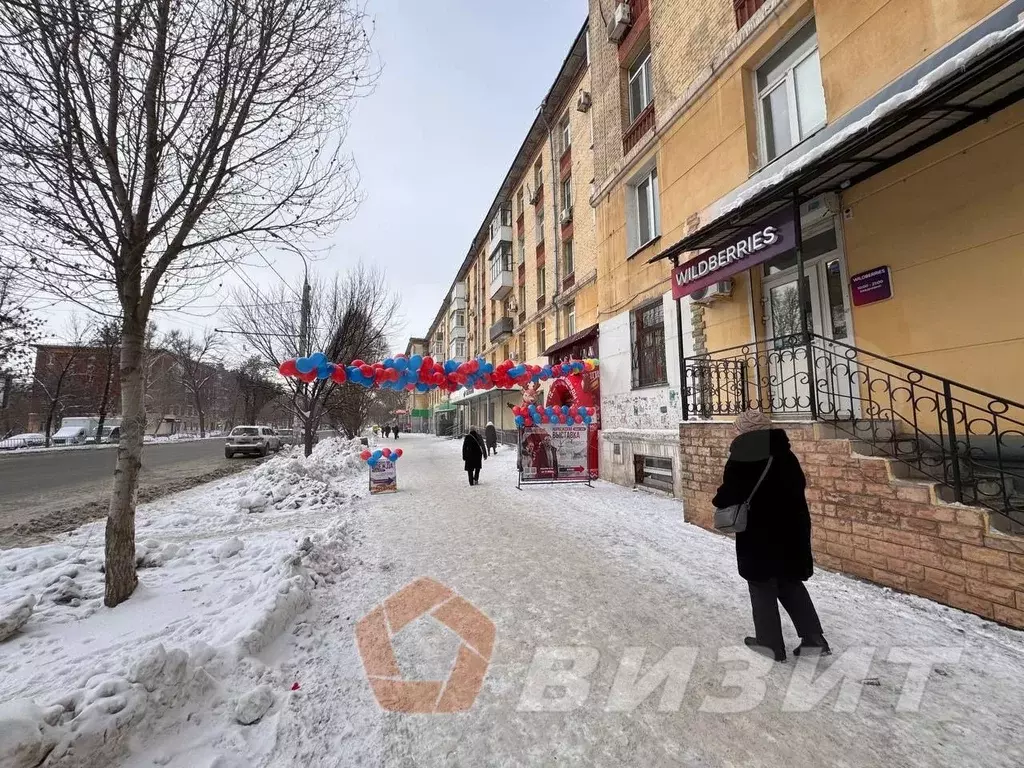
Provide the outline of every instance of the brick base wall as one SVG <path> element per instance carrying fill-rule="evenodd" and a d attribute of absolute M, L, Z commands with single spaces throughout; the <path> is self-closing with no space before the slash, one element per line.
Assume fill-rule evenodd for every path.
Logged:
<path fill-rule="evenodd" d="M 989 531 L 987 513 L 977 508 L 946 504 L 936 499 L 931 485 L 896 479 L 887 460 L 852 454 L 849 440 L 821 438 L 812 423 L 785 425 L 795 453 L 799 457 L 808 481 L 807 495 L 812 517 L 812 547 L 819 566 L 941 602 L 1017 628 L 1024 628 L 1024 539 Z M 712 499 L 720 483 L 729 446 L 736 433 L 730 424 L 684 423 L 680 426 L 681 477 L 685 520 L 713 531 Z"/>

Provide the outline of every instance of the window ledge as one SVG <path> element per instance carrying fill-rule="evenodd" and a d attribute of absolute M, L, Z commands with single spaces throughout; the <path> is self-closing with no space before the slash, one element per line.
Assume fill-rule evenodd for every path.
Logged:
<path fill-rule="evenodd" d="M 669 386 L 667 380 L 662 382 L 640 385 L 631 385 L 631 391 L 650 390 L 661 388 L 666 388 Z"/>
<path fill-rule="evenodd" d="M 661 238 L 660 234 L 640 246 L 627 256 L 627 261 L 631 260 L 647 249 L 658 243 Z"/>

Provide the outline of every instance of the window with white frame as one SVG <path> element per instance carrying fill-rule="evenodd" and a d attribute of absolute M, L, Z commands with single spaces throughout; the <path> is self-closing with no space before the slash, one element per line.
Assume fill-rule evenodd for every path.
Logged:
<path fill-rule="evenodd" d="M 645 170 L 626 186 L 627 202 L 627 234 L 630 253 L 635 253 L 661 235 L 660 228 L 659 192 L 657 168 L 652 166 L 649 170 Z"/>
<path fill-rule="evenodd" d="M 569 239 L 563 242 L 563 261 L 564 273 L 567 277 L 574 273 L 574 261 L 573 240 Z"/>
<path fill-rule="evenodd" d="M 466 349 L 464 340 L 459 339 L 455 341 L 455 358 L 464 358 L 466 355 Z"/>
<path fill-rule="evenodd" d="M 535 238 L 538 245 L 544 242 L 544 206 L 538 206 L 535 210 Z"/>
<path fill-rule="evenodd" d="M 545 267 L 542 265 L 537 268 L 537 294 L 538 298 L 544 298 L 546 289 L 545 280 Z"/>
<path fill-rule="evenodd" d="M 629 68 L 628 73 L 629 113 L 631 123 L 636 121 L 653 100 L 653 92 L 651 72 L 651 55 L 650 48 L 646 47 Z"/>
<path fill-rule="evenodd" d="M 768 163 L 788 151 L 826 123 L 826 113 L 815 21 L 812 19 L 787 41 L 756 71 L 757 105 L 761 154 L 764 162 Z"/>
<path fill-rule="evenodd" d="M 575 301 L 573 301 L 565 308 L 566 326 L 566 331 L 568 336 L 571 336 L 576 333 L 576 312 Z"/>
<path fill-rule="evenodd" d="M 534 165 L 534 177 L 535 191 L 540 189 L 543 184 L 543 174 L 542 161 L 539 157 Z"/>
<path fill-rule="evenodd" d="M 571 137 L 570 116 L 568 112 L 562 117 L 559 123 L 560 148 L 563 155 L 571 146 Z"/>
<path fill-rule="evenodd" d="M 465 327 L 465 314 L 463 310 L 456 310 L 453 314 L 451 320 L 451 326 L 453 329 Z"/>
<path fill-rule="evenodd" d="M 538 356 L 542 354 L 544 349 L 546 349 L 546 321 L 542 319 L 538 321 L 536 328 L 537 330 L 537 336 Z"/>
<path fill-rule="evenodd" d="M 518 249 L 517 247 L 518 256 L 517 263 L 521 264 L 525 263 L 526 255 L 526 245 L 524 237 L 520 236 L 518 240 Z"/>
<path fill-rule="evenodd" d="M 563 211 L 571 211 L 573 203 L 572 182 L 572 176 L 568 176 L 561 182 L 562 208 Z"/>

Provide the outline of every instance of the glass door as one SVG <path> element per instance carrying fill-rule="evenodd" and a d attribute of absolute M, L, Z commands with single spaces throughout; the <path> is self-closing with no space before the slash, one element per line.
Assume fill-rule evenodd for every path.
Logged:
<path fill-rule="evenodd" d="M 796 274 L 787 274 L 765 282 L 766 319 L 769 342 L 767 353 L 771 410 L 774 414 L 810 412 L 811 398 L 807 359 L 807 351 L 801 327 L 801 310 L 799 284 Z M 805 274 L 805 308 L 809 331 L 813 334 L 821 334 L 821 306 L 817 272 L 808 269 Z"/>

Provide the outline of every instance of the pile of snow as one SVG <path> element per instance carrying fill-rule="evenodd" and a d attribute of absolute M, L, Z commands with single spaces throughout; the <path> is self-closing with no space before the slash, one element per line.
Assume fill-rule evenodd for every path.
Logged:
<path fill-rule="evenodd" d="M 256 722 L 291 694 L 292 681 L 258 659 L 311 604 L 311 591 L 319 580 L 317 547 L 326 537 L 318 528 L 343 528 L 365 473 L 358 442 L 324 439 L 308 459 L 297 450 L 274 457 L 252 471 L 141 507 L 137 514 L 139 585 L 133 597 L 113 610 L 103 607 L 103 522 L 83 526 L 55 544 L 0 552 L 0 767 L 38 766 L 45 756 L 47 766 L 108 766 L 115 763 L 138 733 L 172 736 L 188 708 L 192 714 L 235 724 Z M 275 513 L 317 524 L 308 532 L 295 525 L 273 525 Z M 240 510 L 264 512 L 258 518 Z"/>

